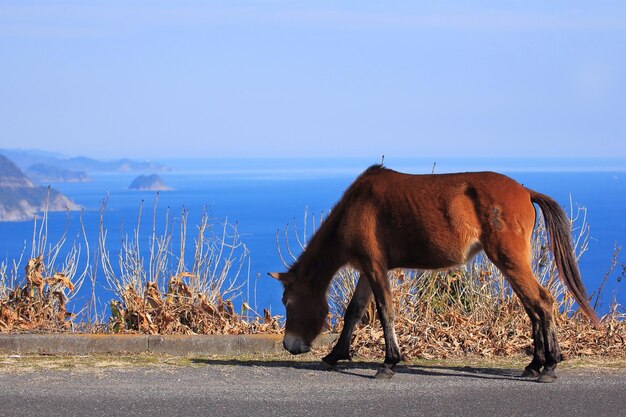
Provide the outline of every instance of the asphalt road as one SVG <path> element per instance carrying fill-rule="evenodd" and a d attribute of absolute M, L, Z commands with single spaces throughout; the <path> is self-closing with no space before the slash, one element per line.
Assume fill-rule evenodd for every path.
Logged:
<path fill-rule="evenodd" d="M 196 360 L 193 364 L 184 366 L 159 364 L 127 367 L 41 370 L 0 369 L 0 416 L 172 416 L 176 415 L 237 416 L 383 416 L 406 415 L 451 416 L 626 416 L 626 370 L 561 370 L 557 381 L 552 384 L 541 384 L 519 378 L 520 370 L 448 367 L 401 366 L 392 380 L 374 380 L 375 364 L 349 364 L 334 371 L 325 371 L 316 363 L 244 361 Z"/>

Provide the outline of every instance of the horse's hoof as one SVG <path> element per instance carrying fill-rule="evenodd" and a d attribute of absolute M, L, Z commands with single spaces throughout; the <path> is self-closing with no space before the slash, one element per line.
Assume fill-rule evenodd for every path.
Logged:
<path fill-rule="evenodd" d="M 327 365 L 334 366 L 338 363 L 339 360 L 336 355 L 329 354 L 322 358 L 322 362 L 326 363 Z"/>
<path fill-rule="evenodd" d="M 327 371 L 332 371 L 336 369 L 336 362 L 335 364 L 329 363 L 324 360 L 322 360 L 321 364 L 322 370 Z"/>
<path fill-rule="evenodd" d="M 333 354 L 333 352 L 329 353 L 329 354 L 322 358 L 322 361 L 330 365 L 335 366 L 339 361 L 344 360 L 352 361 L 352 358 L 350 354 Z"/>
<path fill-rule="evenodd" d="M 537 382 L 542 383 L 550 383 L 554 382 L 557 378 L 556 373 L 555 375 L 554 371 L 547 372 L 543 371 L 539 377 L 538 376 Z"/>
<path fill-rule="evenodd" d="M 536 378 L 540 376 L 540 372 L 537 370 L 530 368 L 526 368 L 523 373 L 522 372 L 521 378 Z"/>
<path fill-rule="evenodd" d="M 395 373 L 391 368 L 386 367 L 383 367 L 379 368 L 375 376 L 375 379 L 383 380 L 384 379 L 391 379 Z"/>

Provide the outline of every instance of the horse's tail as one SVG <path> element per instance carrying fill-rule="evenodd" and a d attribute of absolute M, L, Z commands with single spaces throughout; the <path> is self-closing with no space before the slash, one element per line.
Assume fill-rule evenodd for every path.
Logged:
<path fill-rule="evenodd" d="M 549 234 L 551 251 L 560 277 L 567 287 L 584 313 L 592 322 L 596 326 L 600 326 L 600 321 L 594 309 L 590 306 L 575 257 L 571 241 L 571 229 L 570 222 L 564 211 L 555 200 L 547 196 L 529 189 L 531 201 L 539 206 L 542 212 L 547 230 Z"/>

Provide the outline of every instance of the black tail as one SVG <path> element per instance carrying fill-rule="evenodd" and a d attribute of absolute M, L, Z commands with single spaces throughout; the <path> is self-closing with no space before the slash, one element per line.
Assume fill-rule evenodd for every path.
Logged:
<path fill-rule="evenodd" d="M 594 325 L 599 326 L 600 321 L 594 309 L 590 306 L 575 257 L 571 241 L 570 223 L 568 218 L 563 209 L 551 198 L 545 195 L 529 190 L 531 197 L 531 201 L 539 206 L 543 214 L 544 220 L 549 234 L 551 250 L 553 254 L 556 266 L 560 276 L 584 313 L 591 320 Z"/>

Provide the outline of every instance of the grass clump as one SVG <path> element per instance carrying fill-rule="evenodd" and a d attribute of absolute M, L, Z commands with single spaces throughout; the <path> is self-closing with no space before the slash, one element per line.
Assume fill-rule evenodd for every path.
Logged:
<path fill-rule="evenodd" d="M 19 277 L 19 261 L 14 263 L 12 268 L 8 269 L 6 263 L 0 264 L 0 332 L 65 332 L 73 329 L 76 315 L 68 310 L 67 305 L 80 289 L 87 274 L 86 269 L 79 273 L 78 268 L 78 261 L 81 251 L 79 245 L 75 240 L 64 258 L 60 257 L 62 247 L 66 241 L 69 223 L 58 241 L 53 244 L 48 244 L 47 226 L 49 221 L 45 212 L 38 226 L 35 218 L 30 260 L 26 263 L 24 276 Z"/>
<path fill-rule="evenodd" d="M 193 274 L 182 273 L 171 277 L 165 294 L 160 292 L 155 282 L 149 282 L 142 296 L 129 285 L 122 295 L 122 301 L 111 301 L 112 316 L 109 321 L 109 328 L 113 333 L 126 332 L 136 332 L 150 334 L 229 334 L 274 333 L 281 331 L 281 327 L 276 318 L 271 316 L 268 310 L 260 317 L 244 302 L 242 314 L 237 314 L 232 301 L 219 298 L 212 302 L 205 293 L 200 292 L 183 281 L 186 278 L 193 278 Z M 244 317 L 247 311 L 256 314 L 252 319 Z"/>
<path fill-rule="evenodd" d="M 44 270 L 42 256 L 29 260 L 26 269 L 26 284 L 17 286 L 8 292 L 0 300 L 0 330 L 5 332 L 12 331 L 45 331 L 50 332 L 70 330 L 73 314 L 66 310 L 66 291 L 71 292 L 76 288 L 64 273 L 56 273 L 51 277 L 44 277 L 42 271 Z"/>
<path fill-rule="evenodd" d="M 134 332 L 149 334 L 228 334 L 275 333 L 282 330 L 277 317 L 272 317 L 266 308 L 261 316 L 246 302 L 241 302 L 241 312 L 235 310 L 235 300 L 242 298 L 244 289 L 249 289 L 249 251 L 240 238 L 236 225 L 229 224 L 227 220 L 221 225 L 211 221 L 207 214 L 203 213 L 193 244 L 193 256 L 188 262 L 186 258 L 188 241 L 187 224 L 188 212 L 182 211 L 179 227 L 175 232 L 169 225 L 169 209 L 165 215 L 165 223 L 161 231 L 157 231 L 157 219 L 156 210 L 157 196 L 148 243 L 149 248 L 146 262 L 140 237 L 141 219 L 141 207 L 137 225 L 131 237 L 126 238 L 117 257 L 117 268 L 113 264 L 106 245 L 106 231 L 102 226 L 100 234 L 100 252 L 102 256 L 102 265 L 108 285 L 116 297 L 110 304 L 111 315 L 108 320 L 107 330 L 115 333 Z M 247 272 L 247 279 L 241 282 Z"/>

